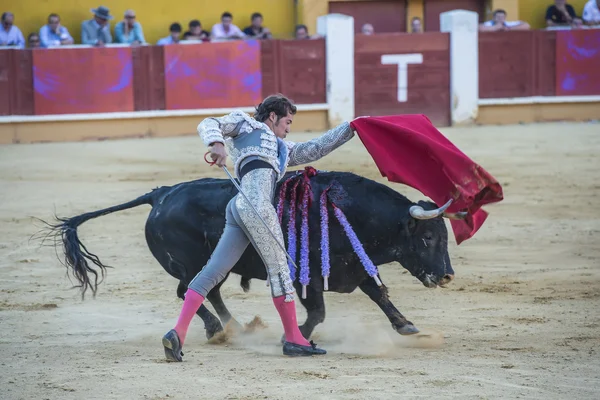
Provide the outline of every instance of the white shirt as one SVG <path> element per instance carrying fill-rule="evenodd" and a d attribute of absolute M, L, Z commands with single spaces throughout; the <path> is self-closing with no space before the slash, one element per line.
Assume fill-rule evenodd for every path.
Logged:
<path fill-rule="evenodd" d="M 582 15 L 582 18 L 585 22 L 600 23 L 600 10 L 595 0 L 589 0 L 584 7 Z"/>
<path fill-rule="evenodd" d="M 240 29 L 240 28 L 233 24 L 230 24 L 229 31 L 227 32 L 225 31 L 222 23 L 218 23 L 213 26 L 211 32 L 211 39 L 220 39 L 229 38 L 233 36 L 245 37 L 246 36 Z"/>
<path fill-rule="evenodd" d="M 504 24 L 504 26 L 509 27 L 513 27 L 522 24 L 522 22 L 520 21 L 505 21 Z M 486 21 L 484 24 L 484 26 L 489 27 L 496 25 L 495 24 L 493 20 L 489 20 L 491 21 Z"/>

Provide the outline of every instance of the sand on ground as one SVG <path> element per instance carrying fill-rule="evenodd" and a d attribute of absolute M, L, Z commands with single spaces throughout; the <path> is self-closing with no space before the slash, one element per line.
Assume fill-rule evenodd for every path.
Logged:
<path fill-rule="evenodd" d="M 208 176 L 225 177 L 222 171 L 209 167 L 201 160 L 205 149 L 198 137 L 0 146 L 0 399 L 389 399 L 394 398 L 525 399 L 600 399 L 600 157 L 600 129 L 598 124 L 557 123 L 520 126 L 452 128 L 442 130 L 455 144 L 502 182 L 506 200 L 487 208 L 491 216 L 476 236 L 458 247 L 452 242 L 449 249 L 457 279 L 446 289 L 426 289 L 396 263 L 380 267 L 394 304 L 428 336 L 403 338 L 393 331 L 382 311 L 359 290 L 351 294 L 326 293 L 327 318 L 315 331 L 314 340 L 330 352 L 326 357 L 294 359 L 282 357 L 279 341 L 282 329 L 264 281 L 253 281 L 250 293 L 243 293 L 234 274 L 223 287 L 224 300 L 237 320 L 246 324 L 258 315 L 267 326 L 253 333 L 233 337 L 221 344 L 207 343 L 201 319 L 194 319 L 185 347 L 185 363 L 165 363 L 160 338 L 174 324 L 182 303 L 176 296 L 177 281 L 168 275 L 149 252 L 143 231 L 149 205 L 91 220 L 80 227 L 81 241 L 111 267 L 96 299 L 81 296 L 71 285 L 53 250 L 29 239 L 42 226 L 31 217 L 51 220 L 54 214 L 72 216 L 131 200 L 155 187 Z M 385 183 L 357 138 L 313 166 L 323 169 L 350 171 Z M 423 195 L 402 185 L 389 184 L 415 201 Z M 294 140 L 310 139 L 315 133 L 293 134 Z M 305 320 L 305 310 L 298 304 L 299 320 Z"/>

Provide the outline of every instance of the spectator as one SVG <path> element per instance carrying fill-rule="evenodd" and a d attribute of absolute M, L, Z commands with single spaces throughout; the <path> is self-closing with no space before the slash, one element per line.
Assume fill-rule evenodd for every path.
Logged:
<path fill-rule="evenodd" d="M 210 34 L 208 31 L 202 30 L 202 26 L 200 20 L 193 20 L 188 23 L 189 31 L 185 33 L 184 32 L 184 36 L 183 40 L 195 40 L 206 41 L 210 40 Z"/>
<path fill-rule="evenodd" d="M 530 25 L 528 23 L 521 21 L 506 21 L 506 11 L 499 9 L 494 11 L 493 15 L 493 19 L 491 21 L 487 21 L 479 26 L 479 31 L 496 31 L 519 30 L 526 30 L 530 29 Z"/>
<path fill-rule="evenodd" d="M 262 26 L 263 21 L 263 17 L 260 13 L 256 12 L 251 15 L 251 26 L 246 27 L 243 31 L 244 34 L 249 37 L 255 39 L 271 39 L 272 37 L 271 33 L 269 29 Z"/>
<path fill-rule="evenodd" d="M 241 39 L 245 37 L 245 34 L 237 26 L 232 23 L 233 18 L 232 14 L 228 12 L 224 12 L 221 17 L 221 23 L 215 24 L 212 29 L 211 34 L 212 39 Z"/>
<path fill-rule="evenodd" d="M 112 36 L 110 32 L 110 26 L 108 21 L 113 19 L 108 8 L 100 5 L 97 9 L 93 9 L 90 11 L 94 14 L 94 18 L 83 22 L 81 26 L 81 30 L 82 44 L 90 45 L 103 46 L 106 44 L 112 43 Z"/>
<path fill-rule="evenodd" d="M 166 45 L 179 43 L 179 38 L 182 31 L 182 26 L 178 23 L 174 23 L 172 24 L 171 24 L 169 29 L 170 33 L 170 35 L 164 38 L 159 39 L 159 40 L 156 45 Z"/>
<path fill-rule="evenodd" d="M 40 48 L 41 46 L 41 44 L 40 35 L 34 32 L 33 32 L 28 35 L 28 47 L 31 48 Z"/>
<path fill-rule="evenodd" d="M 422 27 L 422 23 L 420 18 L 418 17 L 413 17 L 411 21 L 411 33 L 423 33 Z"/>
<path fill-rule="evenodd" d="M 372 24 L 366 23 L 368 24 L 364 24 L 361 29 L 363 35 L 373 35 L 374 33 L 374 28 Z"/>
<path fill-rule="evenodd" d="M 0 46 L 14 46 L 17 48 L 25 48 L 25 40 L 22 33 L 19 28 L 14 25 L 14 17 L 13 13 L 9 12 L 4 12 L 1 17 L 2 27 L 0 30 Z"/>
<path fill-rule="evenodd" d="M 296 26 L 295 31 L 295 39 L 300 40 L 311 39 L 311 37 L 308 33 L 308 29 L 306 25 L 301 24 Z"/>
<path fill-rule="evenodd" d="M 134 10 L 127 10 L 124 14 L 124 20 L 116 24 L 115 29 L 116 42 L 121 43 L 135 45 L 145 44 L 145 40 L 141 24 L 136 21 L 136 16 Z"/>
<path fill-rule="evenodd" d="M 560 26 L 569 25 L 573 23 L 574 18 L 576 18 L 576 14 L 574 8 L 570 5 L 566 3 L 566 0 L 555 0 L 555 4 L 548 7 L 546 13 L 546 22 L 548 27 L 555 26 Z"/>
<path fill-rule="evenodd" d="M 583 29 L 584 27 L 583 21 L 581 18 L 577 17 L 573 18 L 573 21 L 571 25 L 572 29 Z"/>
<path fill-rule="evenodd" d="M 47 48 L 56 46 L 73 44 L 74 42 L 66 27 L 60 25 L 60 17 L 55 13 L 49 15 L 47 24 L 41 27 L 39 32 L 39 36 L 41 47 Z"/>
<path fill-rule="evenodd" d="M 600 0 L 589 0 L 585 5 L 583 11 L 583 21 L 588 25 L 600 25 Z"/>

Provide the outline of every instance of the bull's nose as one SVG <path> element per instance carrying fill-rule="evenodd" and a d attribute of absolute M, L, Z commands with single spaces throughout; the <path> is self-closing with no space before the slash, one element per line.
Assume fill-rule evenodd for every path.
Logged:
<path fill-rule="evenodd" d="M 446 274 L 442 279 L 443 284 L 446 284 L 450 282 L 454 279 L 454 275 L 452 274 Z"/>

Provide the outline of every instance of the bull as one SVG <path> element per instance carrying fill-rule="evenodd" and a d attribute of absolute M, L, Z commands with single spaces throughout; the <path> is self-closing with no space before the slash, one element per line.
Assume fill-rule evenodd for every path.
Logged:
<path fill-rule="evenodd" d="M 177 296 L 183 300 L 188 284 L 207 262 L 224 229 L 226 204 L 238 192 L 230 180 L 206 178 L 168 186 L 163 186 L 126 203 L 69 218 L 58 218 L 56 224 L 50 225 L 51 231 L 62 244 L 66 268 L 79 281 L 83 296 L 88 288 L 95 294 L 107 268 L 96 255 L 88 251 L 78 237 L 77 228 L 88 220 L 111 213 L 147 204 L 152 207 L 145 225 L 146 242 L 152 254 L 166 272 L 179 281 Z M 431 202 L 420 201 L 416 204 L 387 186 L 349 172 L 321 172 L 310 178 L 314 198 L 318 199 L 321 193 L 334 183 L 344 192 L 343 199 L 336 204 L 346 215 L 368 255 L 376 266 L 396 261 L 427 287 L 432 288 L 446 285 L 455 277 L 448 252 L 448 233 L 443 218 L 461 218 L 465 215 L 449 214 Z M 329 291 L 340 293 L 351 293 L 358 287 L 379 306 L 389 320 L 394 330 L 403 336 L 420 332 L 391 302 L 385 283 L 380 286 L 368 275 L 339 223 L 335 223 L 330 211 L 330 262 Z M 309 243 L 310 281 L 305 298 L 299 298 L 307 313 L 307 320 L 298 328 L 308 340 L 317 325 L 325 320 L 324 290 L 320 267 L 320 224 L 319 205 L 317 200 L 309 209 Z M 205 324 L 206 335 L 209 339 L 224 328 L 221 322 L 239 325 L 232 317 L 221 298 L 220 289 L 225 280 L 211 290 L 207 297 L 219 317 L 215 317 L 203 304 L 196 313 Z M 267 280 L 266 269 L 254 247 L 250 245 L 232 271 L 241 276 L 241 286 L 247 293 L 251 279 Z M 288 172 L 277 188 L 278 194 L 282 182 L 295 172 Z M 301 286 L 296 278 L 294 284 L 299 294 Z M 287 243 L 287 232 L 284 228 L 284 235 Z M 289 212 L 285 205 L 284 216 Z"/>

